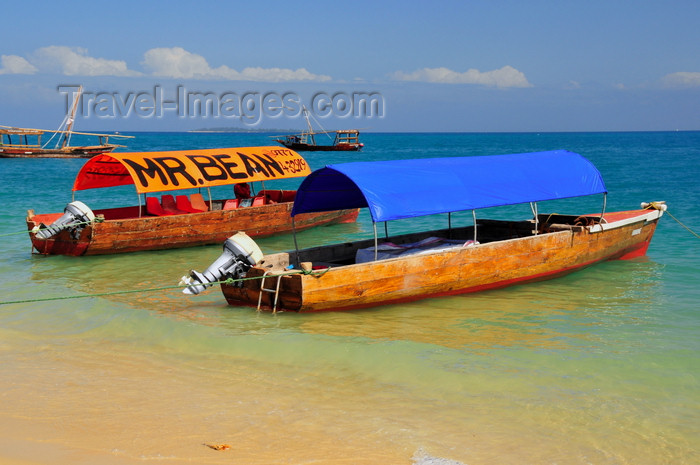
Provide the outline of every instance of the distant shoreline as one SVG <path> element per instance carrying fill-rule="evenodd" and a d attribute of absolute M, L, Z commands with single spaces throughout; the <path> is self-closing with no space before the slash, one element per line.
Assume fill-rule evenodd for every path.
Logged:
<path fill-rule="evenodd" d="M 481 135 L 486 134 L 492 134 L 496 135 L 503 134 L 615 134 L 658 133 L 695 133 L 700 132 L 700 128 L 696 130 L 639 130 L 617 131 L 613 130 L 609 131 L 600 130 L 596 131 L 489 131 L 374 131 L 366 130 L 361 132 L 365 134 L 461 134 Z M 180 133 L 225 134 L 230 133 L 247 134 L 296 134 L 301 132 L 300 130 L 290 129 L 285 130 L 275 129 L 247 129 L 237 128 L 221 129 L 171 130 L 154 130 L 150 131 L 136 130 L 129 130 L 111 131 L 115 134 L 154 133 Z M 110 131 L 101 131 L 111 136 Z"/>
<path fill-rule="evenodd" d="M 184 131 L 190 133 L 269 133 L 273 132 L 286 133 L 290 133 L 299 132 L 299 130 L 291 129 L 277 129 L 251 128 L 247 129 L 243 128 L 237 128 L 208 128 L 196 129 Z"/>

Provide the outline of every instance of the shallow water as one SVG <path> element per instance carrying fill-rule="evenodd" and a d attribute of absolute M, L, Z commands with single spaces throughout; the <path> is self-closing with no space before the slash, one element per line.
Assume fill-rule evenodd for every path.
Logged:
<path fill-rule="evenodd" d="M 161 463 L 338 464 L 688 464 L 700 462 L 700 414 L 698 280 L 700 276 L 698 240 L 667 215 L 662 219 L 646 258 L 598 265 L 560 279 L 499 290 L 347 312 L 312 314 L 257 314 L 254 309 L 228 307 L 217 288 L 197 297 L 183 296 L 178 289 L 127 293 L 122 291 L 175 286 L 189 268 L 203 269 L 220 254 L 221 246 L 97 257 L 44 257 L 31 255 L 23 221 L 27 207 L 39 212 L 60 211 L 70 199 L 72 180 L 82 160 L 0 160 L 4 183 L 2 221 L 2 302 L 0 319 L 0 463 L 105 464 Z M 700 225 L 693 208 L 700 199 L 700 133 L 590 134 L 366 134 L 362 154 L 307 154 L 313 168 L 358 157 L 367 159 L 504 153 L 566 148 L 587 156 L 600 168 L 609 190 L 608 210 L 636 208 L 640 201 L 668 200 L 670 213 L 697 232 Z M 136 134 L 133 150 L 266 144 L 263 135 L 142 134 Z M 329 226 L 300 233 L 300 247 L 371 235 L 369 218 L 362 214 L 358 224 Z M 258 240 L 265 252 L 292 249 L 290 235 Z M 389 227 L 391 231 L 427 226 L 445 219 L 435 217 Z M 123 191 L 115 199 L 133 203 L 136 195 Z M 217 452 L 203 444 L 229 444 L 231 449 Z M 88 191 L 86 203 L 105 200 Z M 599 199 L 583 208 L 598 210 Z M 32 301 L 86 295 L 95 297 Z"/>

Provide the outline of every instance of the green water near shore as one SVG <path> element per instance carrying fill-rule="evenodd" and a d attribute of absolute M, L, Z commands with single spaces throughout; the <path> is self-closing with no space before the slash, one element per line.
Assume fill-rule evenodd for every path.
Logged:
<path fill-rule="evenodd" d="M 431 299 L 350 312 L 311 314 L 257 314 L 254 309 L 227 306 L 217 288 L 193 298 L 174 290 L 0 305 L 0 408 L 1 458 L 63 464 L 88 463 L 270 463 L 553 464 L 688 464 L 698 462 L 700 427 L 698 279 L 700 275 L 698 240 L 667 216 L 662 219 L 646 258 L 605 263 L 559 279 L 475 294 Z M 610 191 L 609 210 L 635 208 L 640 201 L 668 200 L 670 212 L 696 231 L 700 229 L 693 207 L 700 198 L 698 133 L 641 133 L 637 134 L 475 135 L 367 135 L 362 159 L 409 156 L 434 156 L 457 151 L 487 154 L 567 148 L 590 158 L 600 169 Z M 4 302 L 172 286 L 191 268 L 204 268 L 220 254 L 220 246 L 98 257 L 32 257 L 27 235 L 5 235 L 0 269 Z M 1 234 L 22 230 L 25 210 L 60 211 L 70 199 L 70 185 L 82 161 L 0 160 L 5 184 Z M 357 224 L 329 226 L 306 231 L 300 236 L 301 246 L 371 235 L 371 225 L 363 214 Z M 197 135 L 136 135 L 146 149 L 148 145 L 204 145 Z M 292 249 L 290 235 L 257 240 L 265 252 Z M 222 140 L 225 135 L 206 135 L 212 145 L 258 145 L 254 135 L 241 142 Z M 230 444 L 229 451 L 213 451 L 204 444 Z M 306 156 L 315 169 L 324 162 L 314 154 Z"/>

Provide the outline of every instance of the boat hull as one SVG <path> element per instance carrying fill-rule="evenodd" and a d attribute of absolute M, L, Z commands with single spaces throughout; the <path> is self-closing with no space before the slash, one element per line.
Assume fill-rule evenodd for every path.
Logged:
<path fill-rule="evenodd" d="M 515 284 L 548 279 L 567 274 L 605 260 L 634 258 L 645 254 L 653 235 L 661 212 L 641 210 L 606 214 L 607 224 L 588 226 L 571 226 L 563 230 L 491 242 L 468 247 L 459 247 L 439 252 L 335 267 L 309 274 L 287 274 L 281 277 L 276 309 L 304 312 L 352 309 L 415 300 L 427 297 L 465 293 L 504 287 Z M 232 305 L 257 305 L 260 297 L 261 280 L 247 280 L 240 286 L 224 284 L 220 287 L 228 303 Z M 262 292 L 261 302 L 264 309 L 274 308 L 275 292 Z M 266 270 L 255 266 L 248 272 L 247 277 L 261 277 Z M 277 278 L 266 278 L 265 288 L 275 287 Z"/>
<path fill-rule="evenodd" d="M 75 231 L 65 230 L 46 240 L 39 238 L 31 231 L 41 223 L 50 224 L 62 214 L 28 215 L 27 224 L 33 248 L 40 254 L 81 256 L 179 248 L 221 243 L 238 231 L 244 231 L 251 236 L 261 237 L 292 232 L 291 216 L 292 202 L 285 202 L 254 207 L 239 208 L 232 210 L 219 210 L 167 216 L 148 216 L 120 219 L 107 219 L 87 226 L 76 235 Z M 301 230 L 325 224 L 355 222 L 360 210 L 353 209 L 301 215 L 295 217 L 295 230 Z M 137 211 L 139 207 L 130 207 Z"/>
<path fill-rule="evenodd" d="M 325 145 L 316 145 L 301 143 L 289 143 L 285 141 L 281 140 L 276 140 L 281 144 L 290 149 L 296 151 L 358 151 L 362 148 L 362 144 L 347 144 Z"/>
<path fill-rule="evenodd" d="M 112 152 L 116 147 L 111 145 L 83 146 L 68 147 L 61 149 L 52 149 L 30 148 L 14 147 L 6 145 L 0 148 L 0 158 L 90 158 L 100 154 Z"/>

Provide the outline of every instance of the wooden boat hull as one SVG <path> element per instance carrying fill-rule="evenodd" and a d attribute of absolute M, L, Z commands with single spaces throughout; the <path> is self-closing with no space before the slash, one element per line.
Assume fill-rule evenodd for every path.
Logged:
<path fill-rule="evenodd" d="M 14 147 L 5 145 L 0 147 L 0 158 L 90 158 L 96 155 L 112 152 L 116 147 L 111 145 L 83 146 L 68 147 L 61 149 L 52 149 L 30 148 Z"/>
<path fill-rule="evenodd" d="M 283 140 L 276 140 L 281 144 L 290 149 L 296 151 L 359 151 L 363 146 L 359 144 L 348 144 L 326 145 L 316 145 L 301 143 L 289 143 Z"/>
<path fill-rule="evenodd" d="M 464 293 L 504 287 L 515 284 L 548 279 L 567 274 L 605 260 L 634 258 L 645 254 L 662 212 L 645 210 L 606 214 L 607 224 L 588 226 L 563 225 L 558 232 L 554 226 L 549 232 L 490 242 L 468 247 L 459 247 L 439 252 L 327 268 L 327 272 L 287 274 L 280 278 L 277 309 L 303 312 L 331 310 L 341 310 L 414 300 L 426 297 Z M 240 286 L 223 284 L 221 288 L 228 303 L 232 305 L 257 305 L 261 292 L 261 280 L 246 280 Z M 262 292 L 262 306 L 267 310 L 274 306 L 275 292 Z M 259 267 L 252 267 L 246 277 L 260 277 L 272 271 Z M 289 258 L 277 253 L 278 269 L 283 270 Z M 278 278 L 266 278 L 264 285 L 266 289 L 275 288 Z"/>
<path fill-rule="evenodd" d="M 58 218 L 61 214 L 27 215 L 27 224 L 33 248 L 41 254 L 81 256 L 86 255 L 111 254 L 151 250 L 169 249 L 221 243 L 237 231 L 244 231 L 251 236 L 261 237 L 292 232 L 291 214 L 292 201 L 255 207 L 238 208 L 233 210 L 219 210 L 167 216 L 147 216 L 122 219 L 107 219 L 85 226 L 76 238 L 71 230 L 64 230 L 44 241 L 31 231 L 41 223 L 50 224 Z M 360 210 L 353 209 L 310 214 L 298 215 L 295 220 L 296 231 L 326 224 L 352 222 L 356 220 Z M 139 207 L 126 207 L 133 209 L 136 217 Z"/>

